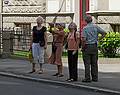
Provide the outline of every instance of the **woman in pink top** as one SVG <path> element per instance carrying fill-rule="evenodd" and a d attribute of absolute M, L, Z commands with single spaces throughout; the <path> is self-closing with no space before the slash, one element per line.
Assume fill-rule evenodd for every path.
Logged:
<path fill-rule="evenodd" d="M 54 76 L 63 77 L 62 70 L 63 72 L 62 58 L 63 43 L 65 34 L 63 29 L 64 29 L 63 25 L 61 23 L 57 23 L 55 28 L 54 29 L 53 33 L 52 31 L 53 37 L 53 47 L 51 57 L 49 58 L 49 62 L 50 64 L 54 64 L 57 65 L 58 72 L 52 76 Z"/>
<path fill-rule="evenodd" d="M 72 22 L 73 23 L 70 23 L 68 27 L 69 31 L 69 33 L 67 38 L 68 46 L 67 51 L 68 49 L 68 61 L 69 75 L 69 79 L 66 80 L 70 82 L 73 81 L 77 81 L 78 77 L 77 71 L 78 57 L 78 52 L 80 40 L 80 34 L 81 33 L 77 32 L 77 25 L 76 24 Z"/>

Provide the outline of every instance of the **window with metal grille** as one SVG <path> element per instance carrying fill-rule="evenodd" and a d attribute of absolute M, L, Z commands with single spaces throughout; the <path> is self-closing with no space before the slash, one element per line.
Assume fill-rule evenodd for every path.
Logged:
<path fill-rule="evenodd" d="M 120 24 L 111 24 L 111 26 L 114 32 L 120 32 Z"/>

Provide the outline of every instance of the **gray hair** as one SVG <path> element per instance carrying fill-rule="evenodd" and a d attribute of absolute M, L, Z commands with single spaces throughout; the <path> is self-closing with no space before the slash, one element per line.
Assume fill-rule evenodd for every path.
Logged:
<path fill-rule="evenodd" d="M 36 20 L 36 21 L 40 20 L 43 24 L 44 20 L 42 16 L 38 16 Z"/>
<path fill-rule="evenodd" d="M 87 15 L 85 18 L 85 21 L 88 23 L 92 22 L 92 16 L 91 15 Z"/>

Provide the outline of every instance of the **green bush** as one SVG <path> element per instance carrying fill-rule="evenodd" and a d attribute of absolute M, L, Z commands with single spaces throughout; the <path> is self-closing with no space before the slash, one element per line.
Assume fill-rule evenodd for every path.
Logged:
<path fill-rule="evenodd" d="M 98 47 L 100 51 L 103 55 L 105 57 L 110 57 L 108 58 L 115 57 L 116 57 L 117 51 L 120 47 L 120 33 L 116 32 L 108 32 L 105 38 L 100 41 L 98 45 Z"/>

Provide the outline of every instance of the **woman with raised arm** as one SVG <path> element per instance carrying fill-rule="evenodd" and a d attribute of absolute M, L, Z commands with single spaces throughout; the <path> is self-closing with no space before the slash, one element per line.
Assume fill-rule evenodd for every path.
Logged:
<path fill-rule="evenodd" d="M 58 24 L 55 24 L 54 30 L 52 31 L 53 37 L 52 52 L 51 57 L 50 55 L 49 62 L 50 64 L 54 64 L 57 65 L 57 73 L 52 76 L 64 77 L 63 76 L 63 68 L 62 61 L 62 57 L 63 43 L 65 34 L 64 31 L 64 25 L 60 23 L 56 23 Z"/>

